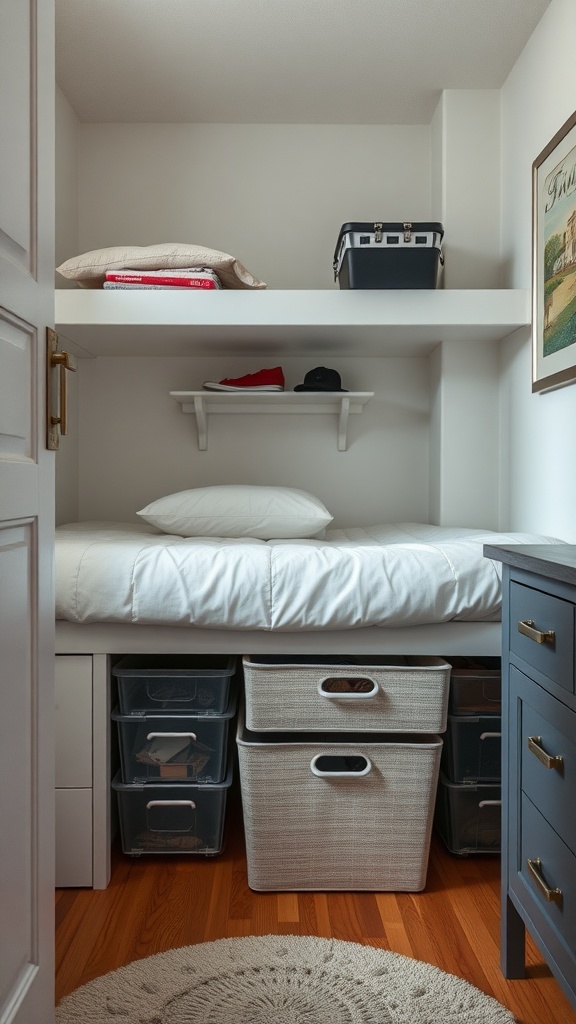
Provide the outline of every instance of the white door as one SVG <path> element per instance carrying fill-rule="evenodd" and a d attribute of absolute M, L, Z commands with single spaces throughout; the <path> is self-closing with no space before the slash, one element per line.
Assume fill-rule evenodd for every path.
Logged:
<path fill-rule="evenodd" d="M 46 327 L 53 324 L 54 240 L 54 0 L 0 0 L 0 1024 L 49 1024 L 54 1018 L 53 665 L 53 555 L 54 453 L 46 451 L 44 397 Z"/>

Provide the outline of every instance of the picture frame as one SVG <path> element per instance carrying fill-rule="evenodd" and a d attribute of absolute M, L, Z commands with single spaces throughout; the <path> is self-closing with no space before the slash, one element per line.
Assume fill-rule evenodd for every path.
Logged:
<path fill-rule="evenodd" d="M 537 157 L 532 166 L 532 392 L 540 392 L 554 389 L 576 382 L 576 112 L 573 113 Z"/>

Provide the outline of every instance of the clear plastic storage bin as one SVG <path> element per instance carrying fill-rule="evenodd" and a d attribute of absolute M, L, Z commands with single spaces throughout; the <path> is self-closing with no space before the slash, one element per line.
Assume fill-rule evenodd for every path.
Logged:
<path fill-rule="evenodd" d="M 449 657 L 452 668 L 450 682 L 448 711 L 452 714 L 499 714 L 501 709 L 501 659 L 497 657 L 481 657 L 477 658 L 459 657 L 455 658 Z"/>
<path fill-rule="evenodd" d="M 121 715 L 138 714 L 142 712 L 168 711 L 172 713 L 221 714 L 227 710 L 229 701 L 231 684 L 236 670 L 237 660 L 236 656 L 186 655 L 134 655 L 123 657 L 113 668 L 112 673 L 118 683 L 118 704 Z"/>
<path fill-rule="evenodd" d="M 232 780 L 231 766 L 225 779 L 219 784 L 172 785 L 149 783 L 138 785 L 123 783 L 118 774 L 111 784 L 117 794 L 122 848 L 124 853 L 135 856 L 143 854 L 176 854 L 213 855 L 222 851 L 227 796 Z"/>
<path fill-rule="evenodd" d="M 470 715 L 449 715 L 442 754 L 441 767 L 444 774 L 453 782 L 499 781 L 501 777 L 501 718 L 497 715 L 474 716 Z"/>
<path fill-rule="evenodd" d="M 112 718 L 118 725 L 122 782 L 126 784 L 137 784 L 151 782 L 187 782 L 220 783 L 226 774 L 226 757 L 230 722 L 236 714 L 236 697 L 227 711 L 220 715 L 204 715 L 160 713 L 122 715 L 116 708 L 112 713 Z"/>
<path fill-rule="evenodd" d="M 501 786 L 493 784 L 459 784 L 451 782 L 441 773 L 438 789 L 434 821 L 435 827 L 448 849 L 454 854 L 465 855 L 480 853 L 499 853 L 501 844 Z"/>

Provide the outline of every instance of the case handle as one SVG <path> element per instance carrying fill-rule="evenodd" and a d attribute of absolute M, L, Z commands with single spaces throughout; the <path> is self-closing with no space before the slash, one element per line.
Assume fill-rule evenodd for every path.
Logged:
<path fill-rule="evenodd" d="M 357 778 L 365 776 L 371 771 L 372 767 L 371 761 L 364 755 L 342 755 L 344 760 L 350 760 L 352 757 L 357 758 L 359 762 L 364 764 L 363 768 L 343 770 L 323 770 L 318 763 L 322 758 L 337 757 L 338 755 L 317 754 L 312 759 L 310 763 L 310 768 L 313 774 L 319 777 Z"/>

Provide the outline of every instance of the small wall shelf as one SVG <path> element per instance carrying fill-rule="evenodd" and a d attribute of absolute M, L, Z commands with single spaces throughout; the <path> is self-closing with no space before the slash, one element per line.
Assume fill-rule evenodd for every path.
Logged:
<path fill-rule="evenodd" d="M 172 391 L 169 395 L 180 403 L 183 413 L 194 414 L 197 420 L 199 450 L 208 450 L 208 414 L 319 414 L 334 413 L 338 416 L 337 437 L 338 451 L 347 451 L 348 415 L 362 413 L 364 405 L 373 397 L 374 392 L 245 392 L 216 392 L 200 391 L 180 392 Z"/>

